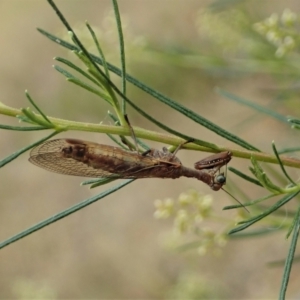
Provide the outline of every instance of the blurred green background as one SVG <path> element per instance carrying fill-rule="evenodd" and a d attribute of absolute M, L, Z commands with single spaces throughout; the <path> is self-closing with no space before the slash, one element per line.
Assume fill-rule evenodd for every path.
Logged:
<path fill-rule="evenodd" d="M 284 239 L 284 234 L 269 235 L 263 238 L 230 241 L 218 257 L 210 253 L 200 257 L 195 250 L 184 253 L 177 253 L 165 247 L 172 228 L 172 221 L 159 221 L 154 218 L 154 200 L 177 196 L 191 187 L 205 194 L 213 194 L 215 213 L 225 220 L 235 218 L 235 212 L 221 210 L 232 201 L 224 192 L 213 193 L 209 188 L 195 180 L 182 178 L 177 180 L 141 179 L 110 196 L 0 251 L 0 298 L 105 299 L 267 299 L 277 297 L 282 275 L 282 267 L 270 268 L 265 263 L 286 257 L 289 242 Z M 239 1 L 157 0 L 146 1 L 123 0 L 119 3 L 121 16 L 125 27 L 124 36 L 127 49 L 128 73 L 265 151 L 271 153 L 271 141 L 275 140 L 278 148 L 297 146 L 297 136 L 288 126 L 228 100 L 215 93 L 214 88 L 219 87 L 264 106 L 269 107 L 285 115 L 298 115 L 297 92 L 280 97 L 292 81 L 287 69 L 276 68 L 275 50 L 271 47 L 263 48 L 254 43 L 260 38 L 245 35 L 247 25 L 261 21 L 274 13 L 281 14 L 286 7 L 298 13 L 299 1 Z M 16 108 L 29 106 L 23 92 L 26 88 L 47 115 L 81 121 L 111 123 L 106 114 L 109 107 L 97 98 L 69 83 L 51 67 L 54 55 L 71 59 L 72 54 L 46 39 L 34 29 L 38 27 L 66 38 L 64 29 L 46 1 L 28 0 L 16 1 L 0 0 L 1 49 L 0 68 L 1 102 Z M 44 219 L 105 189 L 101 187 L 96 190 L 80 187 L 80 178 L 49 173 L 30 164 L 26 153 L 0 171 L 1 219 L 0 240 L 5 239 Z M 111 11 L 111 2 L 103 0 L 57 0 L 56 2 L 72 26 L 84 37 L 83 24 L 86 19 L 97 30 L 99 39 L 109 61 L 119 66 L 117 36 Z M 128 96 L 155 117 L 175 129 L 195 137 L 225 146 L 233 146 L 229 142 L 190 121 L 136 89 L 128 86 Z M 0 154 L 2 158 L 44 136 L 43 132 L 20 133 L 1 130 Z M 234 182 L 246 195 L 245 201 L 262 195 L 261 191 L 229 174 L 228 185 Z M 112 143 L 104 134 L 69 132 L 63 133 L 59 137 L 73 137 L 103 143 Z M 205 157 L 206 153 L 181 151 L 178 155 L 184 164 L 191 167 L 195 161 Z M 129 109 L 132 125 L 160 131 L 154 126 Z M 299 289 L 297 264 L 288 290 L 293 296 Z M 270 62 L 274 62 L 272 70 L 249 62 L 262 58 L 266 60 L 267 54 Z M 247 172 L 249 162 L 234 158 L 230 164 Z M 11 118 L 0 116 L 1 124 L 18 124 Z M 211 225 L 217 231 L 221 231 L 227 226 L 225 222 Z M 221 2 L 223 6 L 216 5 L 214 13 L 207 13 L 212 4 Z M 296 170 L 290 170 L 291 177 L 297 178 L 300 173 Z M 160 148 L 163 146 L 151 142 L 151 146 Z"/>

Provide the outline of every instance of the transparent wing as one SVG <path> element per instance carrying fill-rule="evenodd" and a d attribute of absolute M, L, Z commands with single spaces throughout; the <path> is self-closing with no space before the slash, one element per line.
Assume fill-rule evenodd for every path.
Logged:
<path fill-rule="evenodd" d="M 75 160 L 71 158 L 62 157 L 60 153 L 47 153 L 35 155 L 30 157 L 29 161 L 34 164 L 49 171 L 50 171 L 62 174 L 78 176 L 87 177 L 94 177 L 92 178 L 101 177 L 107 177 L 120 178 L 120 176 L 100 169 L 96 169 L 89 166 L 81 162 Z"/>
<path fill-rule="evenodd" d="M 49 140 L 39 145 L 31 150 L 30 155 L 31 156 L 39 155 L 41 154 L 56 153 L 60 153 L 62 149 L 69 146 L 71 142 L 68 142 L 68 140 L 72 142 L 72 143 L 83 144 L 100 145 L 95 143 L 82 141 L 83 140 L 67 139 L 56 139 L 54 140 Z"/>
<path fill-rule="evenodd" d="M 87 177 L 101 177 L 120 178 L 120 175 L 111 173 L 100 169 L 96 169 L 85 164 L 72 158 L 67 158 L 63 156 L 61 151 L 63 147 L 68 147 L 70 143 L 63 139 L 57 139 L 48 141 L 36 147 L 30 152 L 30 156 L 29 161 L 35 165 L 50 171 L 62 174 L 78 176 Z M 80 141 L 81 143 L 84 141 Z"/>

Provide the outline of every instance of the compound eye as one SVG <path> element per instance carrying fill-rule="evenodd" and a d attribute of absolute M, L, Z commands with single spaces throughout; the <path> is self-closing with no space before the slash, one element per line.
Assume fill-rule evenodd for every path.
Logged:
<path fill-rule="evenodd" d="M 222 174 L 219 175 L 215 177 L 215 182 L 221 184 L 225 184 L 226 182 L 226 177 Z"/>

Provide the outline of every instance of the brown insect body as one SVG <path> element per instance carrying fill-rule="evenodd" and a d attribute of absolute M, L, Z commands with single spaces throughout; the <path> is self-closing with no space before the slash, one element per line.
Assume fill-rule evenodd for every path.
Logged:
<path fill-rule="evenodd" d="M 209 185 L 213 190 L 217 191 L 225 184 L 226 178 L 216 179 L 218 177 L 213 176 L 207 172 L 185 167 L 177 157 L 165 148 L 162 151 L 154 149 L 149 150 L 143 155 L 117 147 L 79 140 L 73 139 L 57 139 L 48 141 L 37 146 L 31 151 L 29 161 L 38 166 L 50 171 L 62 174 L 87 177 L 102 178 L 178 178 L 182 176 L 198 179 Z"/>
<path fill-rule="evenodd" d="M 210 186 L 212 190 L 217 191 L 221 189 L 226 182 L 226 177 L 223 173 L 216 175 L 214 174 L 231 160 L 232 152 L 224 152 L 213 155 L 196 163 L 194 169 L 188 168 L 182 165 L 181 161 L 172 153 L 165 148 L 161 151 L 154 149 L 149 150 L 142 154 L 111 146 L 73 139 L 58 139 L 44 142 L 33 149 L 30 153 L 30 162 L 49 171 L 69 175 L 88 177 L 112 178 L 116 179 L 125 178 L 131 178 L 135 179 L 140 178 L 178 178 L 182 176 L 196 178 Z M 181 148 L 183 144 L 176 149 L 175 153 Z M 238 202 L 243 205 L 238 199 L 234 198 Z"/>
<path fill-rule="evenodd" d="M 121 148 L 78 140 L 68 139 L 66 141 L 70 146 L 63 146 L 61 150 L 63 157 L 67 159 L 72 159 L 94 169 L 98 170 L 98 177 L 106 174 L 107 173 L 118 175 L 123 178 L 132 178 L 136 172 L 140 173 L 135 177 L 142 177 L 141 170 L 148 170 L 146 175 L 149 175 L 149 167 L 154 168 L 163 163 L 152 156 L 150 154 L 146 156 L 141 156 L 134 152 L 125 150 Z M 87 174 L 81 173 L 81 177 Z"/>
<path fill-rule="evenodd" d="M 219 171 L 221 167 L 228 164 L 232 157 L 232 153 L 230 151 L 226 151 L 224 152 L 218 153 L 205 158 L 199 161 L 194 164 L 195 169 L 200 170 L 207 170 L 208 173 L 212 176 L 214 176 L 213 183 L 210 185 L 213 190 L 217 191 L 222 188 L 223 185 L 226 184 L 226 175 L 225 177 L 223 173 L 216 175 L 215 175 L 217 171 Z"/>
<path fill-rule="evenodd" d="M 58 139 L 48 141 L 38 146 L 31 151 L 29 161 L 34 164 L 47 170 L 58 173 L 86 177 L 102 177 L 125 178 L 178 178 L 182 176 L 202 178 L 203 173 L 208 185 L 211 181 L 211 176 L 207 176 L 206 173 L 184 167 L 178 158 L 171 153 L 165 148 L 161 151 L 152 149 L 144 156 L 140 155 L 135 152 L 125 150 L 121 148 L 73 139 Z"/>

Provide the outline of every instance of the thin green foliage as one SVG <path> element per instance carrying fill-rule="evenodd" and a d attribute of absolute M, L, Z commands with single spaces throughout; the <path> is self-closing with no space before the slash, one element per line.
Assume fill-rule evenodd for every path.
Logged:
<path fill-rule="evenodd" d="M 33 233 L 34 232 L 39 230 L 74 213 L 79 210 L 84 208 L 104 198 L 110 194 L 115 192 L 120 189 L 131 183 L 133 180 L 129 179 L 124 181 L 124 182 L 104 191 L 97 195 L 87 199 L 65 210 L 50 217 L 43 221 L 42 221 L 35 225 L 11 237 L 0 243 L 0 249 L 1 249 Z"/>
<path fill-rule="evenodd" d="M 125 50 L 124 39 L 123 34 L 121 21 L 117 0 L 112 0 L 115 15 L 118 33 L 119 37 L 120 53 L 121 66 L 122 74 L 121 72 L 122 84 L 122 94 L 126 96 L 126 71 L 125 54 Z M 123 98 L 122 100 L 122 111 L 125 116 L 126 113 L 126 103 Z"/>
<path fill-rule="evenodd" d="M 281 260 L 272 261 L 267 263 L 267 266 L 270 267 L 280 267 L 284 266 L 286 261 L 285 259 L 281 259 Z M 297 263 L 300 262 L 300 256 L 294 256 L 293 263 Z"/>
<path fill-rule="evenodd" d="M 60 57 L 55 57 L 55 60 L 65 64 L 69 67 L 73 69 L 85 77 L 89 80 L 91 81 L 98 86 L 100 86 L 100 84 L 91 76 L 87 73 L 85 72 L 80 68 L 68 60 L 65 59 Z M 60 73 L 64 74 L 63 72 Z M 62 67 L 61 70 L 63 70 Z M 59 69 L 58 71 L 60 72 Z"/>
<path fill-rule="evenodd" d="M 110 76 L 108 68 L 104 54 L 96 36 L 94 31 L 91 26 L 90 26 L 88 22 L 86 22 L 87 27 L 90 32 L 94 42 L 96 46 L 100 57 L 103 62 L 104 72 L 105 70 L 105 74 L 110 80 Z"/>
<path fill-rule="evenodd" d="M 104 54 L 91 26 L 87 23 L 87 27 L 98 50 L 100 58 L 89 53 L 79 39 L 65 18 L 61 13 L 52 0 L 47 0 L 67 29 L 74 45 L 68 43 L 40 29 L 37 30 L 49 39 L 66 48 L 72 50 L 77 57 L 85 66 L 85 70 L 79 67 L 68 60 L 59 57 L 55 59 L 81 75 L 83 80 L 59 66 L 53 66 L 56 70 L 65 76 L 67 80 L 88 91 L 98 96 L 113 107 L 114 113 L 107 113 L 114 122 L 116 127 L 121 126 L 129 129 L 126 133 L 118 131 L 120 141 L 115 135 L 107 134 L 119 146 L 128 149 L 123 145 L 127 145 L 129 149 L 136 149 L 139 153 L 143 151 L 138 146 L 146 150 L 150 147 L 137 138 L 127 117 L 125 102 L 133 108 L 141 115 L 167 132 L 183 139 L 215 151 L 224 150 L 220 146 L 204 141 L 174 130 L 147 113 L 126 96 L 127 81 L 134 85 L 169 107 L 226 139 L 246 149 L 251 150 L 253 155 L 251 159 L 252 165 L 249 169 L 256 178 L 251 177 L 236 169 L 228 168 L 234 173 L 251 184 L 255 184 L 268 190 L 270 194 L 248 202 L 242 205 L 263 209 L 261 213 L 238 223 L 237 227 L 229 231 L 230 235 L 238 233 L 235 237 L 250 237 L 267 234 L 276 230 L 261 229 L 244 232 L 240 232 L 272 214 L 275 215 L 281 207 L 298 195 L 300 191 L 300 187 L 287 173 L 283 164 L 283 158 L 279 158 L 279 154 L 273 142 L 273 151 L 283 173 L 291 185 L 286 187 L 282 187 L 274 183 L 265 170 L 254 156 L 261 150 L 203 117 L 191 110 L 158 92 L 126 73 L 125 48 L 120 15 L 116 0 L 113 0 L 115 15 L 119 37 L 121 69 L 118 68 L 106 61 Z M 18 118 L 20 121 L 39 126 L 18 126 L 0 125 L 1 129 L 24 131 L 51 129 L 55 131 L 42 139 L 12 154 L 0 162 L 0 167 L 5 165 L 23 153 L 54 136 L 64 130 L 68 130 L 67 126 L 59 126 L 39 108 L 26 91 L 26 96 L 31 105 L 39 114 L 35 113 L 31 108 L 23 108 Z M 127 180 L 122 183 L 63 211 L 39 223 L 0 243 L 0 249 L 89 205 L 124 187 L 134 180 Z M 297 239 L 299 232 L 299 208 L 293 218 L 289 217 L 292 221 L 287 234 L 287 238 L 293 231 L 293 236 L 289 253 L 286 263 L 280 295 L 284 299 L 296 247 Z M 300 120 L 293 118 L 289 119 L 271 110 L 236 96 L 218 88 L 217 92 L 223 96 L 240 104 L 265 114 L 285 123 L 290 122 L 294 128 L 300 128 Z M 91 189 L 108 183 L 120 178 L 111 177 L 84 181 L 81 185 L 89 185 Z M 263 207 L 260 203 L 278 195 L 282 195 L 281 199 L 270 207 Z M 111 80 L 110 71 L 122 77 L 122 87 L 120 90 Z M 200 240 L 178 247 L 179 252 L 201 246 Z M 137 144 L 132 144 L 125 135 L 131 134 Z M 224 207 L 224 209 L 240 208 L 241 204 Z M 204 215 L 208 210 L 203 207 Z M 277 227 L 276 231 L 283 229 Z M 281 216 L 278 212 L 277 216 Z"/>
<path fill-rule="evenodd" d="M 185 116 L 190 119 L 212 131 L 226 139 L 227 139 L 246 149 L 254 151 L 259 151 L 258 148 L 252 145 L 231 133 L 228 132 L 222 128 L 213 123 L 189 109 L 169 98 L 165 96 L 159 92 L 149 87 L 140 81 L 131 76 L 127 72 L 126 76 L 126 80 L 150 95 L 154 98 L 158 100 L 184 115 Z M 62 46 L 71 50 L 79 50 L 76 46 L 72 45 L 57 37 L 39 28 L 38 31 L 53 41 L 57 43 Z M 107 63 L 109 70 L 116 74 L 121 77 L 122 71 L 118 68 L 109 63 Z M 90 54 L 91 58 L 98 64 L 102 65 L 103 63 L 100 58 Z M 127 102 L 131 105 L 130 100 L 121 93 L 119 95 Z"/>
<path fill-rule="evenodd" d="M 209 148 L 214 149 L 218 149 L 218 146 L 215 145 L 202 140 L 196 139 L 192 137 L 185 134 L 183 134 L 171 128 L 160 122 L 151 116 L 132 102 L 131 100 L 126 97 L 125 98 L 125 99 L 128 103 L 131 106 L 138 112 L 147 119 L 166 131 L 172 134 L 180 137 L 184 139 L 185 140 L 193 140 L 193 143 Z M 64 75 L 68 78 L 68 81 L 72 82 L 78 85 L 99 96 L 104 99 L 112 105 L 114 105 L 113 104 L 110 98 L 106 95 L 98 90 L 97 90 L 78 79 L 76 77 L 65 70 L 55 65 L 55 69 Z M 116 108 L 117 104 L 113 106 Z"/>
<path fill-rule="evenodd" d="M 239 239 L 244 238 L 257 237 L 264 236 L 267 234 L 272 234 L 276 233 L 280 230 L 282 230 L 282 228 L 275 228 L 271 230 L 269 229 L 271 228 L 261 228 L 263 229 L 258 229 L 250 231 L 251 230 L 245 231 L 243 231 L 230 236 L 230 239 Z"/>
<path fill-rule="evenodd" d="M 288 174 L 285 169 L 284 165 L 283 165 L 276 148 L 274 141 L 272 143 L 272 147 L 274 152 L 276 156 L 280 166 L 283 173 L 290 182 L 291 183 L 294 185 L 297 185 L 293 180 Z"/>
<path fill-rule="evenodd" d="M 288 239 L 290 235 L 297 225 L 299 221 L 299 219 L 300 207 L 299 207 L 296 214 L 294 216 L 293 220 L 289 229 L 286 235 L 286 239 Z"/>
<path fill-rule="evenodd" d="M 300 191 L 295 192 L 297 193 L 288 194 L 288 195 L 284 197 L 268 209 L 262 213 L 257 216 L 241 222 L 238 223 L 242 225 L 230 230 L 228 234 L 233 234 L 237 232 L 241 231 L 245 229 L 262 219 L 269 215 L 278 209 L 298 195 Z"/>
<path fill-rule="evenodd" d="M 271 192 L 275 194 L 279 194 L 284 193 L 284 189 L 281 188 L 273 183 L 268 176 L 264 170 L 253 156 L 251 159 L 251 163 L 252 162 L 254 168 L 252 170 L 254 174 L 261 184 L 267 189 Z"/>
<path fill-rule="evenodd" d="M 243 206 L 252 206 L 256 205 L 261 202 L 263 202 L 274 197 L 275 196 L 277 195 L 271 194 L 268 195 L 264 196 L 254 200 L 247 202 L 243 203 Z M 222 209 L 225 210 L 240 208 L 242 206 L 240 205 L 229 205 L 231 206 L 226 206 Z"/>
<path fill-rule="evenodd" d="M 236 175 L 247 181 L 248 181 L 254 184 L 262 187 L 262 184 L 257 180 L 252 177 L 249 176 L 245 174 L 239 170 L 236 169 L 232 167 L 228 167 L 228 170 L 232 172 Z"/>
<path fill-rule="evenodd" d="M 68 81 L 73 83 L 79 86 L 96 95 L 100 97 L 104 100 L 111 104 L 111 98 L 107 95 L 108 94 L 97 89 L 77 78 L 73 75 L 64 69 L 58 66 L 54 66 L 54 67 L 57 71 L 61 73 L 66 77 Z"/>
<path fill-rule="evenodd" d="M 284 123 L 288 123 L 287 117 L 280 114 L 272 110 L 267 108 L 248 100 L 244 99 L 226 91 L 222 89 L 218 88 L 216 89 L 215 89 L 217 93 L 230 100 L 235 101 L 238 103 L 244 105 L 242 106 L 247 106 L 254 110 L 258 111 L 259 113 L 267 115 L 274 118 L 279 121 L 283 122 Z"/>
<path fill-rule="evenodd" d="M 97 186 L 104 185 L 117 179 L 113 178 L 99 178 L 101 179 L 96 179 L 86 180 L 81 183 L 81 186 L 88 185 L 90 185 L 90 188 L 95 187 L 95 185 Z"/>
<path fill-rule="evenodd" d="M 296 118 L 288 118 L 288 122 L 292 124 L 292 127 L 296 129 L 300 129 L 300 120 Z"/>
<path fill-rule="evenodd" d="M 298 152 L 300 151 L 300 147 L 292 147 L 290 148 L 285 148 L 278 151 L 278 154 L 284 154 L 289 153 Z"/>
<path fill-rule="evenodd" d="M 128 148 L 124 146 L 127 145 L 131 150 L 131 148 L 133 149 L 134 147 L 132 143 L 123 135 L 119 136 L 121 142 L 120 142 L 113 136 L 109 134 L 107 135 L 118 145 L 122 148 L 125 149 L 127 149 Z M 108 112 L 108 116 L 113 120 L 115 125 L 117 126 L 121 126 L 121 125 L 118 119 L 109 111 Z"/>
<path fill-rule="evenodd" d="M 47 117 L 37 105 L 30 96 L 28 92 L 29 91 L 25 91 L 25 94 L 30 103 L 34 106 L 41 115 L 46 122 L 46 123 L 50 123 L 48 124 L 54 126 L 51 122 Z"/>
<path fill-rule="evenodd" d="M 288 284 L 292 266 L 295 254 L 295 252 L 299 235 L 300 227 L 300 208 L 299 208 L 296 214 L 294 227 L 293 229 L 294 231 L 288 255 L 286 261 L 285 265 L 284 270 L 281 287 L 280 290 L 279 299 L 285 300 L 286 292 Z"/>
<path fill-rule="evenodd" d="M 24 109 L 26 108 L 21 109 L 22 113 L 26 116 L 28 121 L 34 123 L 32 124 L 37 124 L 43 126 L 43 127 L 52 128 L 54 127 L 54 125 L 42 116 L 43 117 L 42 119 L 38 118 L 34 112 L 28 107 L 28 108 Z"/>
<path fill-rule="evenodd" d="M 36 126 L 31 127 L 27 126 L 28 127 L 24 126 L 13 126 L 0 124 L 0 129 L 3 129 L 17 131 L 36 131 L 50 129 L 46 127 Z"/>

